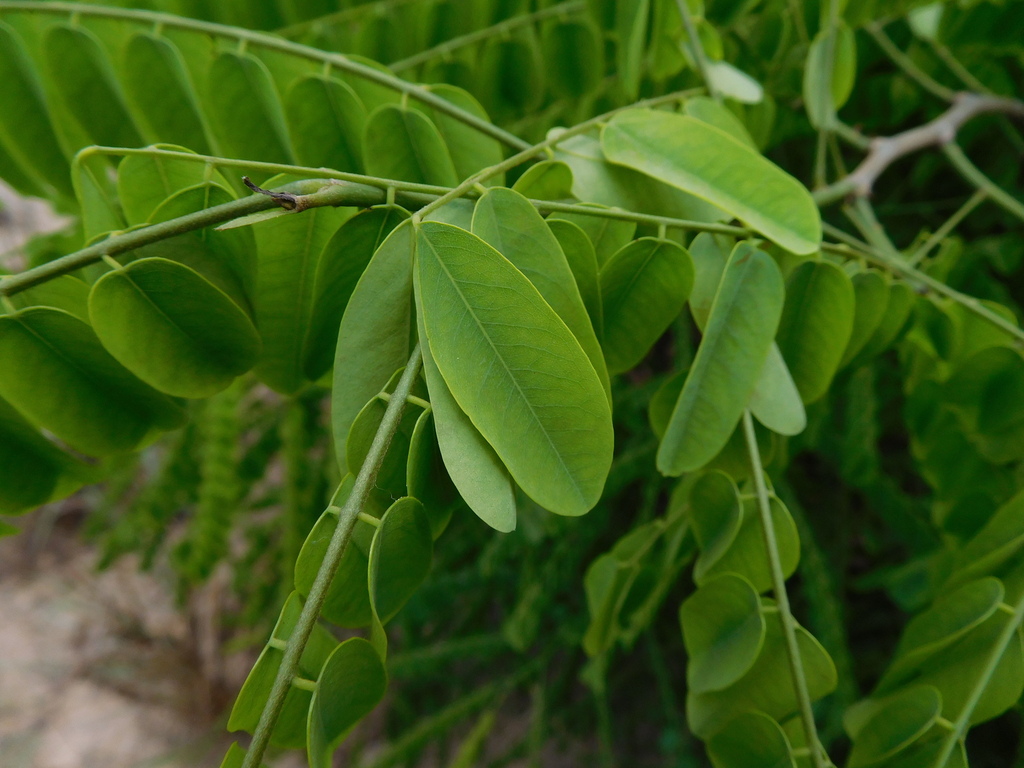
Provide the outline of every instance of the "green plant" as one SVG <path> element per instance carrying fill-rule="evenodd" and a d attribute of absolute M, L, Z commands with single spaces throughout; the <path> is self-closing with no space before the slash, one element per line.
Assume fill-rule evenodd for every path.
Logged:
<path fill-rule="evenodd" d="M 77 252 L 52 239 L 34 244 L 28 269 L 0 279 L 0 511 L 12 516 L 110 477 L 111 498 L 93 526 L 111 557 L 133 549 L 155 558 L 178 507 L 195 504 L 188 530 L 169 552 L 186 589 L 227 559 L 247 600 L 240 624 L 273 630 L 234 706 L 227 727 L 254 734 L 247 752 L 235 744 L 224 765 L 258 766 L 269 747 L 306 748 L 310 766 L 330 766 L 335 748 L 384 696 L 390 675 L 443 684 L 459 698 L 442 709 L 426 686 L 408 700 L 405 734 L 369 764 L 402 764 L 482 709 L 451 764 L 477 762 L 504 696 L 531 691 L 530 732 L 495 763 L 523 753 L 536 766 L 546 739 L 579 719 L 596 729 L 604 762 L 615 763 L 637 720 L 657 719 L 662 741 L 634 761 L 693 766 L 705 752 L 715 766 L 954 766 L 1012 759 L 1005 746 L 966 744 L 971 726 L 1008 716 L 1024 689 L 1023 366 L 1018 302 L 1022 221 L 1019 117 L 1022 4 L 647 0 L 546 3 L 383 0 L 367 4 L 148 2 L 154 10 L 0 1 L 0 177 L 77 215 Z M 610 705 L 643 678 L 638 643 L 646 646 L 663 711 Z M 444 670 L 504 655 L 504 662 L 466 675 L 480 686 L 468 693 Z M 134 452 L 163 453 L 159 470 L 136 491 Z M 595 714 L 580 713 L 570 692 L 577 676 L 591 691 Z M 279 510 L 255 522 L 239 520 L 239 506 Z M 912 154 L 915 163 L 900 180 L 889 166 Z M 245 539 L 244 555 L 230 553 L 232 528 Z M 340 643 L 331 626 L 364 630 Z M 282 482 L 260 482 L 273 464 Z M 329 391 L 330 426 L 319 413 Z"/>

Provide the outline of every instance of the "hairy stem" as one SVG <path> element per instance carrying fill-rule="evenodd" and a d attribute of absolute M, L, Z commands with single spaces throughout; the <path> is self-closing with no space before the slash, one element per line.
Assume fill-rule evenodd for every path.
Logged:
<path fill-rule="evenodd" d="M 805 675 L 796 633 L 797 623 L 791 611 L 771 515 L 770 504 L 751 414 L 749 410 L 744 410 L 742 422 L 750 460 L 762 530 L 771 576 L 774 596 L 777 603 L 785 640 L 793 685 L 799 705 L 801 719 L 814 768 L 825 768 L 828 764 L 818 737 L 810 695 Z"/>
<path fill-rule="evenodd" d="M 546 19 L 564 17 L 587 10 L 585 0 L 568 0 L 568 1 L 532 12 L 516 16 L 488 27 L 457 37 L 452 38 L 434 47 L 390 64 L 388 68 L 397 73 L 401 73 L 438 58 L 444 58 L 454 51 L 496 37 L 504 36 L 516 29 L 533 25 Z"/>
<path fill-rule="evenodd" d="M 527 146 L 526 142 L 489 122 L 459 108 L 454 104 L 438 96 L 424 86 L 405 81 L 391 74 L 352 60 L 343 54 L 323 51 L 264 33 L 157 12 L 66 2 L 38 2 L 3 0 L 0 4 L 0 11 L 25 11 L 65 15 L 72 14 L 138 21 L 150 25 L 191 30 L 242 41 L 247 45 L 286 53 L 322 63 L 338 70 L 384 86 L 423 103 L 438 111 L 464 123 L 514 149 L 522 149 Z"/>
<path fill-rule="evenodd" d="M 256 768 L 260 765 L 294 677 L 297 673 L 299 661 L 314 628 L 359 514 L 364 508 L 392 439 L 398 428 L 405 405 L 422 362 L 421 351 L 418 344 L 414 349 L 390 400 L 362 467 L 356 477 L 352 491 L 340 513 L 337 526 L 314 582 L 310 589 L 294 630 L 289 638 L 281 663 L 243 764 L 243 768 Z"/>

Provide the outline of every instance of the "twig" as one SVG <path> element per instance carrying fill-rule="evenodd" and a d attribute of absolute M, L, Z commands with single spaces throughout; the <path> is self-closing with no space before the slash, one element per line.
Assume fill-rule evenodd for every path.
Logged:
<path fill-rule="evenodd" d="M 956 170 L 970 183 L 980 191 L 984 191 L 991 200 L 1019 219 L 1024 220 L 1024 205 L 1018 200 L 993 182 L 984 174 L 969 160 L 956 143 L 948 143 L 941 150 Z"/>
<path fill-rule="evenodd" d="M 1024 119 L 1024 102 L 1014 99 L 968 93 L 957 94 L 951 107 L 945 112 L 928 123 L 889 137 L 878 137 L 872 140 L 868 155 L 853 172 L 840 181 L 813 192 L 816 203 L 822 206 L 847 196 L 866 197 L 870 195 L 875 181 L 892 163 L 906 155 L 933 146 L 946 146 L 953 142 L 961 126 L 976 116 L 987 113 L 1001 113 Z"/>
<path fill-rule="evenodd" d="M 951 102 L 956 99 L 956 91 L 938 82 L 925 72 L 902 51 L 895 44 L 883 30 L 883 25 L 878 22 L 873 22 L 866 25 L 865 29 L 885 53 L 905 74 L 926 90 L 944 101 Z"/>
<path fill-rule="evenodd" d="M 393 72 L 400 73 L 438 58 L 442 58 L 454 51 L 489 39 L 493 37 L 505 35 L 517 28 L 533 25 L 540 21 L 550 18 L 563 17 L 587 10 L 584 0 L 568 0 L 568 1 L 530 13 L 517 16 L 499 23 L 446 41 L 436 46 L 388 65 Z"/>
<path fill-rule="evenodd" d="M 398 428 L 404 408 L 422 361 L 420 347 L 416 345 L 390 400 L 362 467 L 357 475 L 351 494 L 339 514 L 339 521 L 296 624 L 288 640 L 281 663 L 243 763 L 243 768 L 257 768 L 260 764 L 298 668 L 299 661 L 318 619 L 329 589 L 348 543 L 358 515 L 366 503 L 392 439 Z"/>
<path fill-rule="evenodd" d="M 680 14 L 692 51 L 697 70 L 710 96 L 716 101 L 720 101 L 721 97 L 711 78 L 707 58 L 688 5 L 687 0 L 676 0 L 676 4 Z"/>
<path fill-rule="evenodd" d="M 979 189 L 955 212 L 920 246 L 908 257 L 908 263 L 913 266 L 917 265 L 927 256 L 930 251 L 949 235 L 964 218 L 988 197 L 988 192 L 984 189 Z"/>

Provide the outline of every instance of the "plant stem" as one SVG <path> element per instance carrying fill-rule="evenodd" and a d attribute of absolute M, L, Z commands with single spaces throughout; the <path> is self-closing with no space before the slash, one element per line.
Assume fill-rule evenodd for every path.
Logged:
<path fill-rule="evenodd" d="M 1014 99 L 960 92 L 955 98 L 950 108 L 928 123 L 888 137 L 879 137 L 872 140 L 869 153 L 851 174 L 829 186 L 816 190 L 813 194 L 816 204 L 823 206 L 850 195 L 865 197 L 869 195 L 876 180 L 892 163 L 906 155 L 928 147 L 939 145 L 962 174 L 968 176 L 967 166 L 974 178 L 969 179 L 977 186 L 987 188 L 994 200 L 1001 191 L 1002 197 L 1014 202 L 1017 210 L 1024 210 L 1023 206 L 988 180 L 960 153 L 956 160 L 950 153 L 949 147 L 963 124 L 977 116 L 988 113 L 1000 113 L 1024 119 L 1024 102 Z M 999 203 L 1019 216 L 1005 201 Z"/>
<path fill-rule="evenodd" d="M 867 24 L 864 28 L 888 57 L 909 77 L 928 92 L 945 101 L 952 102 L 956 95 L 956 91 L 941 84 L 935 80 L 910 59 L 904 52 L 900 50 L 884 31 L 882 24 L 876 21 Z"/>
<path fill-rule="evenodd" d="M 997 638 L 996 642 L 990 652 L 983 671 L 972 690 L 952 729 L 945 736 L 942 747 L 932 764 L 932 768 L 943 768 L 956 746 L 957 742 L 964 738 L 970 725 L 970 719 L 985 690 L 990 682 L 1006 650 L 1024 621 L 1024 598 L 1021 598 L 1014 607 L 1012 617 Z"/>
<path fill-rule="evenodd" d="M 337 526 L 285 650 L 267 702 L 262 712 L 242 768 L 256 768 L 260 765 L 294 677 L 302 654 L 318 619 L 329 589 L 354 528 L 358 515 L 365 505 L 392 439 L 398 428 L 406 401 L 422 363 L 421 350 L 417 344 L 393 393 L 362 467 L 357 475 L 350 495 L 339 515 Z"/>
<path fill-rule="evenodd" d="M 836 34 L 838 23 L 838 0 L 829 0 L 828 9 L 827 31 L 825 39 L 824 68 L 821 79 L 824 114 L 818 129 L 814 169 L 814 187 L 823 187 L 827 182 L 827 173 L 826 169 L 827 157 L 826 153 L 828 138 L 831 133 L 836 111 L 832 95 L 832 82 L 835 66 Z"/>
<path fill-rule="evenodd" d="M 489 39 L 493 37 L 506 35 L 510 32 L 521 27 L 530 26 L 546 19 L 569 15 L 586 11 L 586 0 L 569 0 L 562 3 L 511 18 L 493 25 L 446 41 L 434 47 L 390 64 L 388 68 L 397 73 L 403 72 L 438 58 L 442 58 L 454 51 Z"/>
<path fill-rule="evenodd" d="M 710 96 L 717 101 L 721 101 L 721 96 L 711 79 L 707 57 L 703 47 L 691 13 L 688 4 L 687 0 L 676 0 L 676 4 L 680 14 L 690 45 L 696 65 L 697 70 Z"/>
<path fill-rule="evenodd" d="M 773 587 L 773 592 L 778 608 L 786 645 L 791 674 L 807 742 L 815 768 L 826 768 L 828 761 L 823 755 L 823 749 L 819 741 L 811 702 L 796 633 L 797 623 L 791 611 L 771 515 L 770 504 L 751 414 L 749 409 L 743 412 L 742 420 L 754 481 L 763 535 Z"/>
<path fill-rule="evenodd" d="M 919 247 L 908 257 L 908 262 L 911 266 L 915 266 L 927 256 L 929 252 L 950 234 L 961 221 L 988 197 L 987 190 L 979 189 L 953 214 Z"/>
<path fill-rule="evenodd" d="M 563 141 L 586 132 L 606 121 L 618 113 L 632 109 L 650 107 L 683 99 L 698 92 L 692 89 L 672 93 L 640 101 L 599 115 L 560 132 L 544 141 L 528 147 L 500 163 L 481 170 L 423 208 L 417 216 L 424 217 L 451 201 L 465 195 L 475 187 L 493 176 L 512 169 L 529 160 L 538 154 L 555 146 Z"/>
<path fill-rule="evenodd" d="M 997 185 L 970 161 L 956 143 L 952 142 L 942 146 L 943 153 L 960 175 L 988 197 L 1018 219 L 1024 221 L 1024 204 Z"/>
<path fill-rule="evenodd" d="M 247 45 L 278 51 L 326 64 L 336 69 L 389 88 L 421 102 L 436 110 L 464 123 L 514 149 L 522 149 L 527 146 L 526 142 L 487 121 L 469 113 L 435 94 L 423 85 L 407 82 L 391 74 L 352 60 L 343 54 L 323 51 L 264 33 L 157 12 L 65 2 L 41 2 L 1 0 L 0 11 L 30 11 L 35 13 L 70 14 L 137 21 L 169 28 L 185 29 L 242 41 Z"/>

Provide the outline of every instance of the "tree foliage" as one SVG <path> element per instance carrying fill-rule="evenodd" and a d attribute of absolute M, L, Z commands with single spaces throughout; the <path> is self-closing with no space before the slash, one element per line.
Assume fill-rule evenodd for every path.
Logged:
<path fill-rule="evenodd" d="M 451 764 L 477 764 L 503 698 L 532 691 L 531 729 L 500 760 L 523 754 L 539 766 L 543 744 L 582 726 L 596 730 L 604 763 L 746 766 L 957 766 L 1011 763 L 1024 677 L 1024 331 L 1020 331 L 1022 67 L 1022 2 L 731 2 L 724 0 L 229 2 L 148 1 L 143 10 L 84 4 L 0 1 L 0 178 L 76 216 L 72 230 L 29 243 L 25 268 L 0 280 L 0 513 L 12 517 L 105 480 L 108 495 L 90 525 L 109 560 L 126 552 L 169 556 L 186 590 L 227 561 L 246 606 L 237 621 L 270 635 L 232 709 L 227 728 L 254 734 L 246 750 L 234 745 L 224 765 L 257 767 L 270 747 L 305 749 L 311 766 L 331 766 L 335 749 L 396 684 L 403 731 L 371 765 L 403 764 L 482 709 Z M 661 708 L 635 698 L 654 676 Z M 579 709 L 575 681 L 589 688 L 595 711 Z M 996 738 L 970 740 L 971 728 L 985 722 Z"/>

